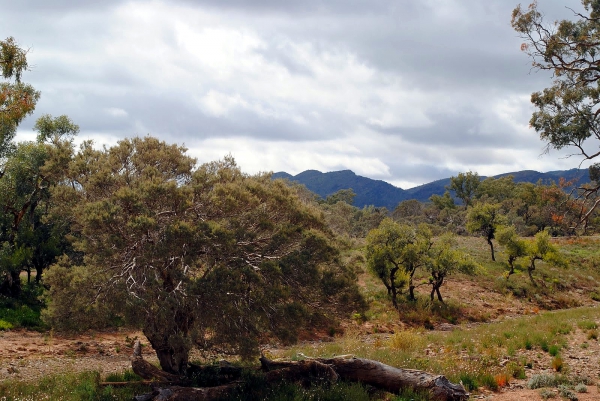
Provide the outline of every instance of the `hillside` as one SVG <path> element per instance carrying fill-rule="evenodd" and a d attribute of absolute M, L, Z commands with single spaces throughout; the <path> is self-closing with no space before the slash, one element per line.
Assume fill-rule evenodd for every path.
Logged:
<path fill-rule="evenodd" d="M 410 199 L 415 199 L 426 203 L 433 194 L 443 195 L 445 188 L 450 182 L 450 178 L 446 178 L 405 190 L 394 186 L 382 180 L 375 180 L 357 175 L 350 170 L 345 170 L 325 173 L 315 170 L 307 170 L 294 176 L 284 172 L 273 173 L 273 178 L 283 178 L 303 184 L 310 190 L 324 198 L 342 189 L 352 188 L 357 195 L 354 201 L 354 206 L 363 207 L 369 205 L 388 208 L 388 210 L 393 210 L 399 202 Z M 498 178 L 513 174 L 515 182 L 528 182 L 535 183 L 541 180 L 543 183 L 558 182 L 560 178 L 564 178 L 568 181 L 574 180 L 579 184 L 589 182 L 588 169 L 572 169 L 568 170 L 551 171 L 545 173 L 529 170 L 505 173 L 493 177 Z"/>

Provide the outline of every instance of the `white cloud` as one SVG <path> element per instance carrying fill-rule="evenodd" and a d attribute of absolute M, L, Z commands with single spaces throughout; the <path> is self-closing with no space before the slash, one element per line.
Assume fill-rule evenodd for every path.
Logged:
<path fill-rule="evenodd" d="M 126 117 L 128 116 L 128 112 L 121 108 L 111 107 L 104 110 L 109 115 L 113 117 L 119 118 Z"/>

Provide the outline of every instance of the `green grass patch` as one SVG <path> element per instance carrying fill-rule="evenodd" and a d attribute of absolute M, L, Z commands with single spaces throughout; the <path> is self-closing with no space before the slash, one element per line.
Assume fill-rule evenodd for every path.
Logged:
<path fill-rule="evenodd" d="M 141 377 L 134 373 L 131 369 L 128 369 L 124 371 L 119 373 L 112 373 L 107 376 L 104 380 L 106 382 L 132 382 L 144 380 Z"/>
<path fill-rule="evenodd" d="M 584 330 L 588 330 L 597 329 L 598 327 L 597 323 L 595 321 L 585 320 L 584 320 L 579 322 L 578 321 L 577 325 L 580 329 Z"/>
<path fill-rule="evenodd" d="M 0 383 L 0 400 L 6 401 L 29 400 L 92 401 L 125 400 L 133 399 L 135 395 L 151 392 L 151 387 L 139 384 L 123 387 L 100 386 L 100 374 L 96 372 L 84 372 L 58 375 L 43 378 L 35 382 L 24 382 L 9 380 Z"/>

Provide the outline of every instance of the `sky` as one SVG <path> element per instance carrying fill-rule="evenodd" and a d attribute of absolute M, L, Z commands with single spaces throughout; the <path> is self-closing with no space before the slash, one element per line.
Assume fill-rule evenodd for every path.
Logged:
<path fill-rule="evenodd" d="M 528 123 L 533 111 L 529 95 L 551 85 L 552 75 L 531 69 L 531 60 L 519 48 L 523 41 L 510 26 L 511 11 L 519 3 L 505 0 L 185 0 L 158 1 L 0 0 L 0 38 L 14 37 L 21 47 L 29 49 L 28 59 L 32 68 L 22 78 L 42 93 L 36 112 L 20 125 L 17 140 L 31 140 L 36 136 L 31 127 L 42 114 L 67 115 L 82 129 L 77 140 L 93 139 L 98 146 L 114 144 L 122 138 L 151 135 L 170 143 L 184 144 L 200 164 L 232 155 L 245 173 L 284 171 L 294 175 L 310 168 L 324 172 L 350 169 L 356 174 L 385 181 L 405 189 L 471 170 L 485 176 L 528 169 L 546 172 L 580 167 L 581 159 L 563 151 L 544 153 L 545 145 Z M 579 0 L 538 0 L 547 21 L 574 19 L 574 11 L 584 11 Z"/>

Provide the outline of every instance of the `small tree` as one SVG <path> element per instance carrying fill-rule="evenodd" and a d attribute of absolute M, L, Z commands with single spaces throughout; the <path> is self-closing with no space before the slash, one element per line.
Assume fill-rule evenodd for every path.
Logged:
<path fill-rule="evenodd" d="M 415 300 L 413 277 L 418 268 L 425 265 L 427 254 L 431 246 L 431 233 L 425 225 L 420 225 L 416 228 L 412 226 L 399 224 L 388 218 L 383 220 L 377 229 L 371 230 L 367 236 L 366 256 L 369 268 L 378 276 L 386 288 L 395 308 L 398 308 L 397 296 L 407 284 L 409 288 L 409 299 Z"/>
<path fill-rule="evenodd" d="M 445 234 L 437 240 L 431 249 L 426 264 L 428 270 L 431 275 L 429 281 L 432 287 L 430 295 L 431 300 L 434 301 L 434 294 L 436 294 L 439 301 L 444 304 L 440 289 L 444 282 L 445 278 L 455 272 L 462 272 L 468 274 L 472 274 L 475 272 L 477 265 L 470 257 L 456 248 L 456 240 L 452 234 Z"/>
<path fill-rule="evenodd" d="M 500 203 L 514 197 L 515 188 L 517 184 L 514 181 L 514 177 L 510 175 L 498 178 L 488 177 L 482 181 L 477 189 L 477 198 L 486 198 L 486 200 Z"/>
<path fill-rule="evenodd" d="M 532 274 L 536 267 L 535 262 L 539 260 L 544 261 L 556 266 L 565 267 L 568 265 L 566 261 L 559 252 L 556 246 L 551 243 L 549 233 L 546 231 L 541 231 L 535 235 L 534 239 L 527 244 L 527 256 L 529 260 L 528 274 L 533 285 L 537 285 Z"/>
<path fill-rule="evenodd" d="M 470 171 L 466 173 L 459 173 L 458 176 L 450 178 L 450 184 L 446 188 L 454 192 L 456 197 L 462 200 L 465 207 L 471 206 L 480 184 L 480 178 L 478 174 Z"/>
<path fill-rule="evenodd" d="M 436 194 L 432 195 L 429 199 L 435 206 L 437 208 L 440 210 L 449 209 L 455 209 L 456 207 L 454 200 L 451 196 L 449 192 L 450 191 L 445 191 L 443 195 L 443 196 L 438 195 Z"/>
<path fill-rule="evenodd" d="M 495 261 L 494 246 L 492 241 L 495 237 L 496 230 L 502 222 L 502 216 L 500 213 L 500 204 L 478 203 L 471 207 L 467 215 L 467 222 L 466 226 L 468 231 L 472 233 L 477 233 L 485 238 L 490 247 L 492 260 Z"/>
<path fill-rule="evenodd" d="M 39 133 L 37 142 L 22 142 L 15 145 L 12 150 L 4 159 L 2 175 L 0 182 L 0 241 L 5 243 L 3 249 L 7 252 L 11 249 L 20 255 L 24 255 L 23 250 L 27 250 L 28 258 L 21 258 L 21 263 L 12 265 L 0 264 L 0 271 L 8 272 L 7 279 L 0 287 L 0 293 L 17 297 L 20 291 L 20 274 L 22 270 L 27 270 L 30 276 L 32 266 L 36 271 L 36 281 L 40 281 L 43 272 L 65 248 L 64 234 L 49 217 L 47 213 L 51 204 L 51 190 L 64 179 L 73 152 L 72 137 L 77 134 L 79 128 L 66 115 L 55 118 L 47 115 L 37 120 L 35 128 Z M 60 131 L 53 124 L 59 120 Z"/>
<path fill-rule="evenodd" d="M 514 265 L 515 261 L 519 258 L 527 256 L 527 242 L 523 240 L 517 235 L 515 227 L 511 225 L 512 226 L 505 226 L 498 228 L 496 236 L 499 244 L 505 247 L 505 250 L 508 255 L 508 260 L 509 270 L 507 273 L 507 280 L 514 272 L 515 267 Z"/>
<path fill-rule="evenodd" d="M 352 188 L 347 189 L 341 189 L 325 198 L 324 203 L 331 205 L 333 205 L 339 202 L 344 202 L 349 205 L 353 205 L 354 199 L 356 196 L 356 194 Z"/>

